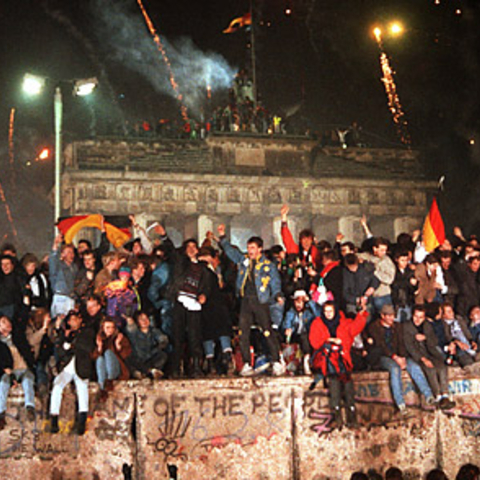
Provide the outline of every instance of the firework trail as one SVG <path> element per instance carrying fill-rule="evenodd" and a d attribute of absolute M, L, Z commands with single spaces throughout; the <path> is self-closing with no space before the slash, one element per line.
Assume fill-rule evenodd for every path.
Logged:
<path fill-rule="evenodd" d="M 12 187 L 16 184 L 15 178 L 14 163 L 14 128 L 15 108 L 12 108 L 10 113 L 9 126 L 9 137 L 8 141 L 9 149 L 9 160 L 10 176 L 10 180 Z"/>
<path fill-rule="evenodd" d="M 0 183 L 0 199 L 4 204 L 7 217 L 11 226 L 12 231 L 15 238 L 17 237 L 17 232 L 14 223 L 10 208 L 5 195 L 1 182 Z"/>
<path fill-rule="evenodd" d="M 171 64 L 167 55 L 165 49 L 159 36 L 156 31 L 154 26 L 143 5 L 142 0 L 137 0 L 148 28 L 167 67 L 168 73 L 169 73 L 170 83 L 180 104 L 181 111 L 182 117 L 186 123 L 189 119 L 187 109 L 183 102 L 183 96 L 179 91 L 179 87 L 175 80 Z"/>
<path fill-rule="evenodd" d="M 382 80 L 387 96 L 389 109 L 392 115 L 393 120 L 396 126 L 399 137 L 403 144 L 407 145 L 411 145 L 411 139 L 408 130 L 408 125 L 397 91 L 396 85 L 394 79 L 394 73 L 384 49 L 381 37 L 381 33 L 379 29 L 375 29 L 374 33 L 380 52 L 380 62 L 383 75 Z"/>

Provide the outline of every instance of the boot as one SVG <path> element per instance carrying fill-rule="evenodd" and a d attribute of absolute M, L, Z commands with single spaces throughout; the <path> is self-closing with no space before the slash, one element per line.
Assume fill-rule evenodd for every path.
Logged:
<path fill-rule="evenodd" d="M 358 428 L 358 424 L 356 412 L 356 408 L 353 406 L 349 406 L 351 407 L 347 407 L 346 411 L 347 421 L 347 426 L 350 428 Z"/>
<path fill-rule="evenodd" d="M 232 360 L 232 353 L 229 351 L 225 352 L 222 352 L 220 366 L 221 364 L 221 374 L 224 375 L 228 375 L 229 373 L 233 373 L 233 368 L 231 360 Z M 232 365 L 232 371 L 229 370 Z"/>
<path fill-rule="evenodd" d="M 343 426 L 343 420 L 342 413 L 340 407 L 335 407 L 333 412 L 333 416 L 332 429 L 338 429 L 340 430 Z"/>
<path fill-rule="evenodd" d="M 76 433 L 81 436 L 85 433 L 86 427 L 87 416 L 87 412 L 79 412 L 77 416 L 76 423 Z"/>
<path fill-rule="evenodd" d="M 213 373 L 214 369 L 214 359 L 213 357 L 209 357 L 205 359 L 204 364 L 204 374 L 207 376 L 211 375 Z"/>
<path fill-rule="evenodd" d="M 58 415 L 51 415 L 51 422 L 50 433 L 52 434 L 56 434 L 59 432 Z"/>
<path fill-rule="evenodd" d="M 198 358 L 193 358 L 192 369 L 192 378 L 199 378 L 203 377 L 203 373 L 202 370 L 200 366 L 200 359 Z"/>

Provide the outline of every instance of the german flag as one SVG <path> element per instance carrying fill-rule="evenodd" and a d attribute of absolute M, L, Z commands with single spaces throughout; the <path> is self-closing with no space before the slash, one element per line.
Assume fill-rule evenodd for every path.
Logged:
<path fill-rule="evenodd" d="M 247 13 L 241 17 L 236 18 L 231 21 L 227 29 L 223 30 L 223 33 L 227 34 L 229 33 L 233 33 L 240 29 L 252 24 L 252 19 L 250 11 L 249 13 Z"/>
<path fill-rule="evenodd" d="M 424 246 L 427 252 L 431 252 L 445 241 L 445 230 L 443 221 L 437 203 L 436 199 L 434 196 L 430 210 L 425 220 L 423 228 L 423 240 Z"/>
<path fill-rule="evenodd" d="M 68 217 L 61 217 L 57 224 L 57 227 L 64 237 L 66 244 L 72 243 L 75 236 L 81 229 L 86 227 L 101 229 L 102 216 L 98 214 L 92 215 L 80 215 Z M 104 223 L 106 234 L 109 241 L 114 247 L 118 248 L 128 241 L 132 235 L 130 231 L 130 219 L 126 216 L 104 216 Z"/>

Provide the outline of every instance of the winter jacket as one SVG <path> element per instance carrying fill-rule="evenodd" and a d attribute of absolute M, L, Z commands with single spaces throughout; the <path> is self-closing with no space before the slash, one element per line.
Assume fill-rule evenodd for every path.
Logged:
<path fill-rule="evenodd" d="M 276 265 L 270 261 L 262 254 L 255 265 L 254 272 L 255 289 L 259 303 L 264 304 L 273 304 L 279 297 L 283 297 L 281 289 L 281 279 Z M 238 270 L 236 284 L 237 295 L 241 295 L 242 288 L 246 283 L 249 270 L 250 259 L 232 246 L 224 236 L 220 242 L 220 244 L 231 261 L 237 264 Z"/>
<path fill-rule="evenodd" d="M 335 337 L 342 341 L 338 355 L 331 354 L 332 346 L 335 351 L 335 347 L 327 341 L 331 337 L 328 328 L 320 316 L 315 319 L 311 325 L 309 337 L 310 343 L 314 351 L 313 358 L 313 368 L 320 371 L 325 376 L 330 373 L 327 369 L 327 356 L 337 372 L 341 371 L 341 362 L 344 366 L 347 372 L 351 372 L 353 367 L 351 356 L 351 349 L 355 336 L 362 332 L 365 327 L 368 316 L 368 312 L 359 312 L 354 320 L 345 317 L 343 311 L 339 311 L 340 321 Z"/>

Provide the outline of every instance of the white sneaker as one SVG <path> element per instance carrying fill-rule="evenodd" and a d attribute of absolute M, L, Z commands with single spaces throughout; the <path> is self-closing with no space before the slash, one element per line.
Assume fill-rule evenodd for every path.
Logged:
<path fill-rule="evenodd" d="M 245 363 L 242 368 L 239 374 L 241 375 L 239 376 L 250 376 L 254 374 L 254 371 L 250 365 L 251 364 Z"/>
<path fill-rule="evenodd" d="M 275 376 L 280 376 L 284 374 L 285 372 L 285 368 L 283 364 L 279 362 L 275 362 L 274 364 L 273 362 L 272 373 Z"/>
<path fill-rule="evenodd" d="M 311 375 L 310 360 L 310 354 L 306 354 L 303 359 L 303 366 L 304 374 L 309 376 Z"/>

